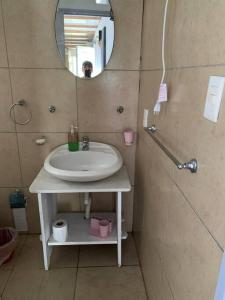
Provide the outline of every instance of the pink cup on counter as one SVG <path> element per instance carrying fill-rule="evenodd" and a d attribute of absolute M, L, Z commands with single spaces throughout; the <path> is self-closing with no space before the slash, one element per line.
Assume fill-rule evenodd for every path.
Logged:
<path fill-rule="evenodd" d="M 109 233 L 109 221 L 107 220 L 102 220 L 99 222 L 100 236 L 102 238 L 104 238 L 108 237 Z"/>
<path fill-rule="evenodd" d="M 99 230 L 99 225 L 100 219 L 95 217 L 92 217 L 91 220 L 91 229 L 95 230 Z"/>
<path fill-rule="evenodd" d="M 128 146 L 133 144 L 134 142 L 135 133 L 134 132 L 132 129 L 126 129 L 124 132 L 124 136 L 125 144 L 128 145 Z"/>

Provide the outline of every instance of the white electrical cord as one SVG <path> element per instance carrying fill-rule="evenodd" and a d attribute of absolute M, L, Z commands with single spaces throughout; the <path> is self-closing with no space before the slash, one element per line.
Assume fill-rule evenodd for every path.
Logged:
<path fill-rule="evenodd" d="M 166 72 L 165 55 L 165 40 L 166 28 L 167 18 L 168 6 L 169 0 L 166 0 L 166 2 L 164 12 L 163 26 L 162 43 L 162 60 L 163 72 L 162 76 L 161 81 L 159 92 L 159 96 L 155 105 L 154 110 L 154 114 L 159 114 L 159 113 L 161 109 L 161 103 L 167 101 L 167 86 L 164 82 Z"/>
<path fill-rule="evenodd" d="M 163 29 L 162 44 L 162 59 L 163 69 L 163 73 L 161 81 L 161 85 L 164 82 L 166 70 L 165 61 L 165 41 L 166 25 L 167 20 L 168 4 L 169 0 L 166 0 L 166 3 L 164 13 Z"/>

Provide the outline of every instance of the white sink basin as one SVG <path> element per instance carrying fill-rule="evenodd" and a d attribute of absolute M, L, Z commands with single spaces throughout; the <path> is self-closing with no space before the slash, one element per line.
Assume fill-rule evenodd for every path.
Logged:
<path fill-rule="evenodd" d="M 112 175 L 118 171 L 122 167 L 123 161 L 121 156 L 118 150 L 112 146 L 103 143 L 89 142 L 89 151 L 83 151 L 69 152 L 67 144 L 58 147 L 51 152 L 46 159 L 44 165 L 45 170 L 52 175 L 58 178 L 69 181 L 80 182 L 86 182 L 95 181 L 106 178 Z"/>

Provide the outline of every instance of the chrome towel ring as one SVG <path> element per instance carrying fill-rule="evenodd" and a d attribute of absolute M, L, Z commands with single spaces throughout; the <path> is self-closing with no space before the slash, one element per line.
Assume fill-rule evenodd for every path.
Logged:
<path fill-rule="evenodd" d="M 27 102 L 23 99 L 20 100 L 12 105 L 10 108 L 10 117 L 14 123 L 20 125 L 24 125 L 28 124 L 31 120 L 32 118 L 32 114 L 29 108 L 28 107 Z M 13 114 L 14 108 L 17 106 L 21 106 L 26 108 L 28 113 L 28 119 L 23 122 L 18 122 L 15 117 L 14 112 Z"/>

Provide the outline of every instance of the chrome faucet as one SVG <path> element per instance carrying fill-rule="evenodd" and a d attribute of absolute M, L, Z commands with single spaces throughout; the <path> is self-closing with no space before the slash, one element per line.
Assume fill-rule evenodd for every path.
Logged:
<path fill-rule="evenodd" d="M 82 139 L 82 151 L 88 151 L 89 149 L 89 138 L 86 136 L 85 135 Z"/>

